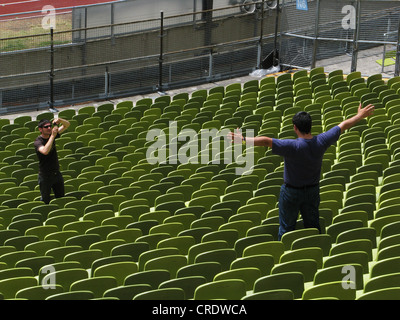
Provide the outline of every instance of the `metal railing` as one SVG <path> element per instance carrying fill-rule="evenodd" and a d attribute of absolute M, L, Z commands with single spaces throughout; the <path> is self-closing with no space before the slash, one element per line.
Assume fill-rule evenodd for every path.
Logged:
<path fill-rule="evenodd" d="M 234 8 L 238 9 L 243 5 L 237 5 L 224 8 L 167 16 L 160 12 L 160 18 L 58 31 L 57 29 L 32 35 L 25 35 L 0 39 L 0 113 L 32 109 L 38 109 L 96 99 L 105 99 L 147 93 L 214 81 L 247 74 L 258 67 L 263 56 L 273 49 L 273 36 L 276 10 L 265 9 L 248 12 L 237 10 L 236 14 L 228 14 Z M 24 48 L 18 49 L 9 44 L 24 42 Z M 194 15 L 202 17 L 193 20 Z M 264 0 L 256 3 L 265 4 Z"/>
<path fill-rule="evenodd" d="M 388 45 L 396 45 L 396 54 L 394 76 L 399 74 L 399 22 L 400 1 L 340 0 L 307 0 L 308 10 L 299 10 L 293 0 L 282 0 L 275 9 L 267 8 L 267 0 L 253 2 L 255 6 L 243 8 L 248 2 L 215 9 L 166 16 L 163 12 L 157 18 L 108 24 L 94 23 L 85 7 L 63 15 L 63 25 L 52 31 L 40 29 L 36 34 L 25 34 L 0 39 L 0 113 L 46 108 L 92 100 L 102 100 L 167 90 L 242 76 L 262 67 L 263 59 L 272 52 L 279 53 L 279 62 L 282 68 L 313 68 L 328 58 L 342 57 L 351 63 L 347 73 L 357 70 L 358 54 L 365 49 Z M 5 35 L 5 21 L 0 20 L 0 27 Z M 75 14 L 80 17 L 82 24 L 77 24 Z M 36 17 L 38 25 L 44 17 Z M 87 11 L 82 17 L 82 9 Z"/>
<path fill-rule="evenodd" d="M 327 0 L 320 0 L 308 1 L 308 11 L 297 10 L 296 6 L 286 5 L 287 1 L 283 0 L 282 15 L 280 29 L 281 64 L 289 67 L 310 68 L 317 66 L 318 62 L 331 57 L 346 57 L 349 62 L 349 69 L 344 71 L 349 73 L 359 69 L 358 63 L 358 55 L 360 51 L 379 46 L 384 50 L 386 45 L 394 45 L 398 54 L 399 43 L 398 39 L 400 24 L 399 18 L 400 10 L 400 1 L 344 0 L 331 1 Z M 399 59 L 396 59 L 394 75 L 399 75 Z M 387 38 L 388 33 L 392 35 L 391 39 Z"/>

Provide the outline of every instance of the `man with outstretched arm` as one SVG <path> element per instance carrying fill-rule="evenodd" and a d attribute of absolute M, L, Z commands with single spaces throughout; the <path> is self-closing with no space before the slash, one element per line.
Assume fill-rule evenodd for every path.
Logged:
<path fill-rule="evenodd" d="M 250 142 L 256 146 L 271 147 L 273 153 L 284 157 L 284 183 L 281 187 L 279 199 L 279 219 L 280 225 L 278 235 L 278 240 L 280 240 L 283 234 L 287 232 L 295 229 L 299 211 L 302 216 L 305 228 L 316 228 L 320 231 L 319 218 L 319 206 L 320 202 L 319 185 L 323 155 L 330 146 L 336 143 L 342 133 L 364 119 L 373 114 L 374 110 L 374 106 L 370 104 L 363 108 L 360 104 L 356 115 L 343 121 L 338 125 L 321 134 L 314 136 L 311 133 L 312 122 L 311 117 L 307 112 L 302 111 L 297 113 L 292 120 L 294 130 L 298 137 L 297 139 L 277 139 L 264 136 L 249 138 L 244 138 L 239 132 L 235 133 L 231 132 L 230 137 L 233 141 L 239 141 Z"/>

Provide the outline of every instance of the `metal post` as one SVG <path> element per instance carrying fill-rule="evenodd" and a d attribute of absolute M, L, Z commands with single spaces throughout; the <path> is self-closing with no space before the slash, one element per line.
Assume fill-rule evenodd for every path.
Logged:
<path fill-rule="evenodd" d="M 396 53 L 396 57 L 395 66 L 394 76 L 399 76 L 400 72 L 400 21 L 399 19 L 399 23 L 397 35 Z"/>
<path fill-rule="evenodd" d="M 105 80 L 104 78 L 105 83 L 105 87 L 104 91 L 105 97 L 108 97 L 109 93 L 109 71 L 108 66 L 106 66 L 105 73 Z"/>
<path fill-rule="evenodd" d="M 160 46 L 159 65 L 159 79 L 158 90 L 161 94 L 163 91 L 163 83 L 162 85 L 163 77 L 163 47 L 164 27 L 164 13 L 162 10 L 160 13 Z"/>
<path fill-rule="evenodd" d="M 197 4 L 197 0 L 193 0 L 193 23 L 196 24 L 196 20 Z"/>
<path fill-rule="evenodd" d="M 114 3 L 112 3 L 111 6 L 111 39 L 113 46 L 115 43 L 115 41 L 114 26 L 115 21 L 114 16 L 115 16 Z"/>
<path fill-rule="evenodd" d="M 54 30 L 52 27 L 50 30 L 50 70 L 49 74 L 50 86 L 50 98 L 49 103 L 48 101 L 50 111 L 54 112 L 58 112 L 57 111 L 54 107 Z"/>
<path fill-rule="evenodd" d="M 280 19 L 279 24 L 279 45 L 278 43 L 279 49 L 278 47 L 278 52 L 282 52 L 282 47 L 283 31 L 282 33 L 283 27 L 283 22 L 281 22 L 285 19 Z M 282 9 L 281 13 L 284 18 L 285 15 L 285 11 L 283 10 L 287 10 L 283 8 L 285 8 L 285 0 L 282 0 Z M 279 10 L 279 3 L 278 1 L 277 10 Z M 278 61 L 280 64 L 281 62 L 280 57 Z"/>
<path fill-rule="evenodd" d="M 262 60 L 263 38 L 264 19 L 265 4 L 265 0 L 262 0 L 261 15 L 260 32 L 260 36 L 258 46 L 258 58 L 257 69 L 261 69 Z"/>
<path fill-rule="evenodd" d="M 355 72 L 357 70 L 358 50 L 359 46 L 358 45 L 358 41 L 360 28 L 361 14 L 361 4 L 360 0 L 356 0 L 357 4 L 356 11 L 356 29 L 354 30 L 353 47 L 352 55 L 351 72 Z"/>
<path fill-rule="evenodd" d="M 213 75 L 213 54 L 212 50 L 210 50 L 209 55 L 209 63 L 208 80 L 211 81 L 212 81 Z"/>
<path fill-rule="evenodd" d="M 381 73 L 384 73 L 385 62 L 386 56 L 386 42 L 383 46 L 383 53 L 382 60 Z M 388 36 L 386 32 L 384 35 L 384 41 L 388 41 L 387 40 L 389 37 Z"/>
<path fill-rule="evenodd" d="M 277 0 L 276 14 L 275 27 L 274 43 L 273 60 L 273 66 L 275 66 L 279 64 L 278 51 L 277 47 L 277 43 L 279 24 L 279 18 L 280 6 L 280 2 L 281 1 Z"/>
<path fill-rule="evenodd" d="M 85 16 L 84 21 L 84 29 L 85 27 L 84 34 L 84 41 L 86 45 L 87 39 L 87 34 L 88 22 L 87 24 L 88 16 L 87 7 L 85 7 L 84 12 Z"/>
<path fill-rule="evenodd" d="M 313 45 L 313 49 L 311 65 L 311 69 L 315 68 L 316 66 L 316 58 L 318 46 L 319 27 L 320 9 L 320 0 L 317 0 L 316 4 L 316 8 L 315 31 L 315 36 Z"/>
<path fill-rule="evenodd" d="M 88 28 L 88 16 L 87 7 L 85 7 L 84 10 L 84 43 L 82 47 L 81 45 L 82 55 L 81 53 L 82 66 L 86 66 L 87 62 L 86 56 L 87 54 L 87 36 Z M 85 76 L 87 71 L 86 67 L 83 67 L 81 70 L 82 76 Z"/>
<path fill-rule="evenodd" d="M 387 31 L 384 35 L 384 41 L 388 41 L 390 36 L 391 20 L 390 16 L 388 20 Z M 385 62 L 386 56 L 386 43 L 384 43 L 383 47 L 383 51 L 382 64 L 381 73 L 384 73 Z"/>
<path fill-rule="evenodd" d="M 202 16 L 202 20 L 205 21 L 204 45 L 204 46 L 208 46 L 211 45 L 212 41 L 212 22 L 213 10 L 212 12 L 213 6 L 213 0 L 203 0 L 203 6 L 202 11 L 203 9 Z"/>
<path fill-rule="evenodd" d="M 75 97 L 75 80 L 72 80 L 72 84 L 71 97 L 73 100 Z"/>

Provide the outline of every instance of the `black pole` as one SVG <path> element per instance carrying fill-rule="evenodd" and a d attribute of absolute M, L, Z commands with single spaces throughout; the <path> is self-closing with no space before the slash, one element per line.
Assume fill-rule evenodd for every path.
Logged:
<path fill-rule="evenodd" d="M 399 21 L 397 37 L 396 50 L 396 58 L 395 67 L 394 76 L 399 76 L 400 72 L 400 21 Z"/>
<path fill-rule="evenodd" d="M 213 0 L 203 0 L 203 6 L 202 10 L 203 10 L 202 16 L 202 20 L 206 22 L 205 29 L 205 35 L 204 45 L 207 46 L 211 45 L 212 39 L 211 41 L 212 33 L 212 19 L 213 11 L 212 13 L 213 5 Z"/>
<path fill-rule="evenodd" d="M 50 30 L 50 71 L 49 75 L 50 81 L 50 96 L 49 107 L 52 112 L 54 109 L 54 31 L 52 27 Z"/>
<path fill-rule="evenodd" d="M 263 60 L 262 56 L 263 40 L 264 19 L 265 4 L 265 0 L 262 0 L 261 15 L 260 33 L 259 44 L 259 51 L 260 49 L 259 58 L 258 67 L 259 69 L 261 65 Z"/>
<path fill-rule="evenodd" d="M 313 50 L 311 64 L 311 69 L 315 68 L 316 67 L 317 53 L 318 45 L 318 41 L 317 39 L 319 35 L 319 29 L 320 9 L 320 0 L 317 0 L 316 3 L 316 16 L 314 29 L 315 31 L 315 38 L 313 44 Z"/>
<path fill-rule="evenodd" d="M 354 30 L 353 45 L 352 57 L 351 68 L 351 72 L 355 72 L 357 69 L 357 63 L 359 46 L 358 42 L 361 17 L 361 5 L 360 0 L 356 0 L 356 6 L 357 4 L 356 11 L 356 29 Z"/>
<path fill-rule="evenodd" d="M 279 17 L 280 7 L 279 0 L 277 0 L 276 14 L 275 27 L 274 43 L 273 60 L 273 66 L 279 65 L 278 64 L 279 62 L 277 44 L 278 33 L 279 23 Z"/>
<path fill-rule="evenodd" d="M 162 11 L 159 13 L 161 14 L 160 29 L 160 47 L 159 66 L 159 80 L 158 91 L 161 92 L 163 91 L 163 87 L 162 83 L 163 79 L 163 47 L 164 27 L 164 12 Z"/>

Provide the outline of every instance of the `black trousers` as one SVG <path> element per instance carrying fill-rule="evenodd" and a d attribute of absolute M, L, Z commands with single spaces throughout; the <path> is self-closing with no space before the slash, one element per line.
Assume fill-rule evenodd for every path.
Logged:
<path fill-rule="evenodd" d="M 55 198 L 64 197 L 65 193 L 64 184 L 64 180 L 62 175 L 60 171 L 47 175 L 40 173 L 39 172 L 38 181 L 41 194 L 41 199 L 44 203 L 49 204 L 51 199 L 51 190 L 53 190 Z"/>

